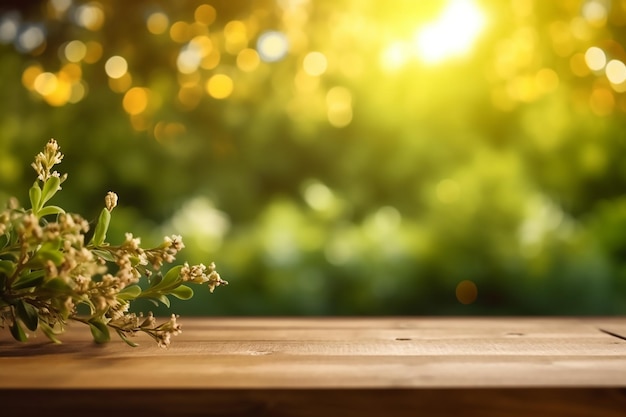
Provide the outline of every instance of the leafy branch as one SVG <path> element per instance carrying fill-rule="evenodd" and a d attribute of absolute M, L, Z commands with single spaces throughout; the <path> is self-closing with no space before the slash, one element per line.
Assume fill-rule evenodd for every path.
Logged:
<path fill-rule="evenodd" d="M 61 207 L 47 204 L 60 189 L 67 176 L 51 170 L 64 159 L 58 144 L 53 138 L 36 157 L 32 166 L 39 175 L 29 191 L 30 209 L 24 209 L 13 198 L 4 210 L 0 211 L 0 328 L 8 327 L 11 334 L 18 341 L 27 342 L 29 332 L 40 330 L 53 342 L 60 343 L 60 337 L 70 320 L 88 325 L 95 343 L 109 342 L 111 330 L 132 347 L 137 345 L 130 338 L 141 332 L 148 334 L 162 347 L 168 347 L 172 336 L 182 331 L 175 314 L 166 322 L 158 324 L 151 312 L 146 316 L 129 312 L 130 303 L 138 299 L 147 299 L 158 305 L 170 306 L 170 295 L 186 301 L 195 294 L 189 284 L 206 284 L 211 292 L 218 286 L 227 284 L 216 271 L 214 263 L 191 266 L 187 263 L 175 266 L 163 273 L 163 266 L 174 262 L 179 251 L 184 248 L 182 238 L 176 235 L 165 237 L 161 244 L 152 248 L 142 248 L 140 239 L 128 232 L 120 245 L 112 245 L 105 240 L 113 209 L 117 206 L 118 196 L 112 192 L 108 193 L 90 240 L 85 244 L 86 237 L 90 230 L 88 222 L 78 214 L 65 212 Z"/>

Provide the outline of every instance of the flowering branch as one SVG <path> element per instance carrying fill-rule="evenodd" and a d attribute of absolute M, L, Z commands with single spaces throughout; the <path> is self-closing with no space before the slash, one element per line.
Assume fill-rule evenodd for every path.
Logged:
<path fill-rule="evenodd" d="M 110 341 L 110 330 L 115 331 L 128 345 L 137 346 L 130 338 L 141 332 L 148 334 L 162 347 L 169 347 L 171 336 L 182 332 L 174 314 L 167 322 L 158 325 L 151 312 L 146 316 L 129 312 L 131 301 L 142 298 L 170 306 L 169 295 L 186 300 L 193 296 L 193 289 L 186 284 L 206 284 L 211 292 L 218 286 L 227 284 L 216 271 L 213 262 L 209 266 L 182 264 L 162 272 L 163 265 L 174 262 L 179 251 L 184 248 L 182 238 L 176 235 L 165 237 L 161 244 L 153 248 L 142 248 L 140 239 L 128 232 L 120 245 L 111 245 L 105 241 L 113 209 L 117 206 L 118 196 L 110 191 L 105 198 L 105 204 L 89 241 L 84 243 L 90 229 L 88 222 L 78 214 L 67 213 L 60 207 L 46 204 L 60 189 L 67 176 L 51 170 L 64 159 L 58 143 L 52 138 L 31 164 L 37 174 L 37 179 L 29 191 L 31 209 L 21 208 L 13 198 L 5 209 L 0 212 L 0 328 L 8 327 L 13 337 L 19 341 L 27 341 L 27 331 L 34 332 L 39 329 L 53 342 L 60 343 L 59 337 L 69 321 L 84 323 L 89 327 L 95 343 L 104 343 Z"/>

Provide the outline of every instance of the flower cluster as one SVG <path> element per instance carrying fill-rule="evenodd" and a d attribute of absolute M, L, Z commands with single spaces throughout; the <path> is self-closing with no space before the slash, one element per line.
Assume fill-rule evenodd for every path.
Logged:
<path fill-rule="evenodd" d="M 158 325 L 151 312 L 146 317 L 129 311 L 131 301 L 142 298 L 169 306 L 169 295 L 185 300 L 193 297 L 193 289 L 186 284 L 206 284 L 212 293 L 217 286 L 229 284 L 216 273 L 214 262 L 207 267 L 202 264 L 191 266 L 187 263 L 173 267 L 163 274 L 162 265 L 173 263 L 179 251 L 184 248 L 182 238 L 176 235 L 165 237 L 161 244 L 153 248 L 142 248 L 140 239 L 128 232 L 120 245 L 113 245 L 105 241 L 112 211 L 117 206 L 118 196 L 112 192 L 108 193 L 94 230 L 90 231 L 89 222 L 77 214 L 67 213 L 60 207 L 46 204 L 56 193 L 67 176 L 51 170 L 64 159 L 58 144 L 53 138 L 36 157 L 32 166 L 37 174 L 37 179 L 29 191 L 31 209 L 24 209 L 12 198 L 4 211 L 0 211 L 0 328 L 8 327 L 14 338 L 20 341 L 27 341 L 27 331 L 40 330 L 56 343 L 70 320 L 88 324 L 95 342 L 102 343 L 110 341 L 110 330 L 114 330 L 129 346 L 137 345 L 129 338 L 141 332 L 149 335 L 162 347 L 168 347 L 172 336 L 182 332 L 174 314 L 169 321 Z"/>

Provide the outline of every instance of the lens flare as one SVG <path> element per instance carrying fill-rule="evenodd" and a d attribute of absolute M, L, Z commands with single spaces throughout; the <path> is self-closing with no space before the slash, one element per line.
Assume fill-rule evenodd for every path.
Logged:
<path fill-rule="evenodd" d="M 462 55 L 470 50 L 485 25 L 485 17 L 474 3 L 469 0 L 453 0 L 447 6 L 437 20 L 418 30 L 415 35 L 415 44 L 419 58 L 426 63 L 438 63 L 447 58 Z"/>

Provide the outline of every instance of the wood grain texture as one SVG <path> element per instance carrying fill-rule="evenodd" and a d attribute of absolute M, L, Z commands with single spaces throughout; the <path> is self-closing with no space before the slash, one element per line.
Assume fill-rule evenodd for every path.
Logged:
<path fill-rule="evenodd" d="M 0 336 L 0 400 L 32 397 L 48 401 L 47 413 L 67 409 L 69 400 L 91 403 L 103 393 L 123 402 L 128 409 L 150 408 L 152 414 L 175 407 L 183 407 L 176 415 L 204 409 L 203 415 L 337 415 L 392 415 L 407 415 L 417 407 L 425 407 L 434 415 L 496 415 L 506 409 L 509 415 L 626 416 L 626 341 L 606 329 L 625 329 L 626 320 L 621 318 L 423 318 L 182 318 L 183 333 L 173 339 L 170 349 L 160 349 L 147 337 L 137 337 L 140 347 L 132 348 L 115 338 L 107 345 L 95 345 L 87 328 L 76 324 L 62 337 L 64 344 L 52 345 L 41 334 L 24 344 L 14 343 L 6 332 Z M 19 414 L 34 415 L 39 403 L 29 403 Z M 114 401 L 98 407 L 104 412 L 119 402 Z M 468 414 L 468 410 L 482 410 L 479 414 Z"/>

